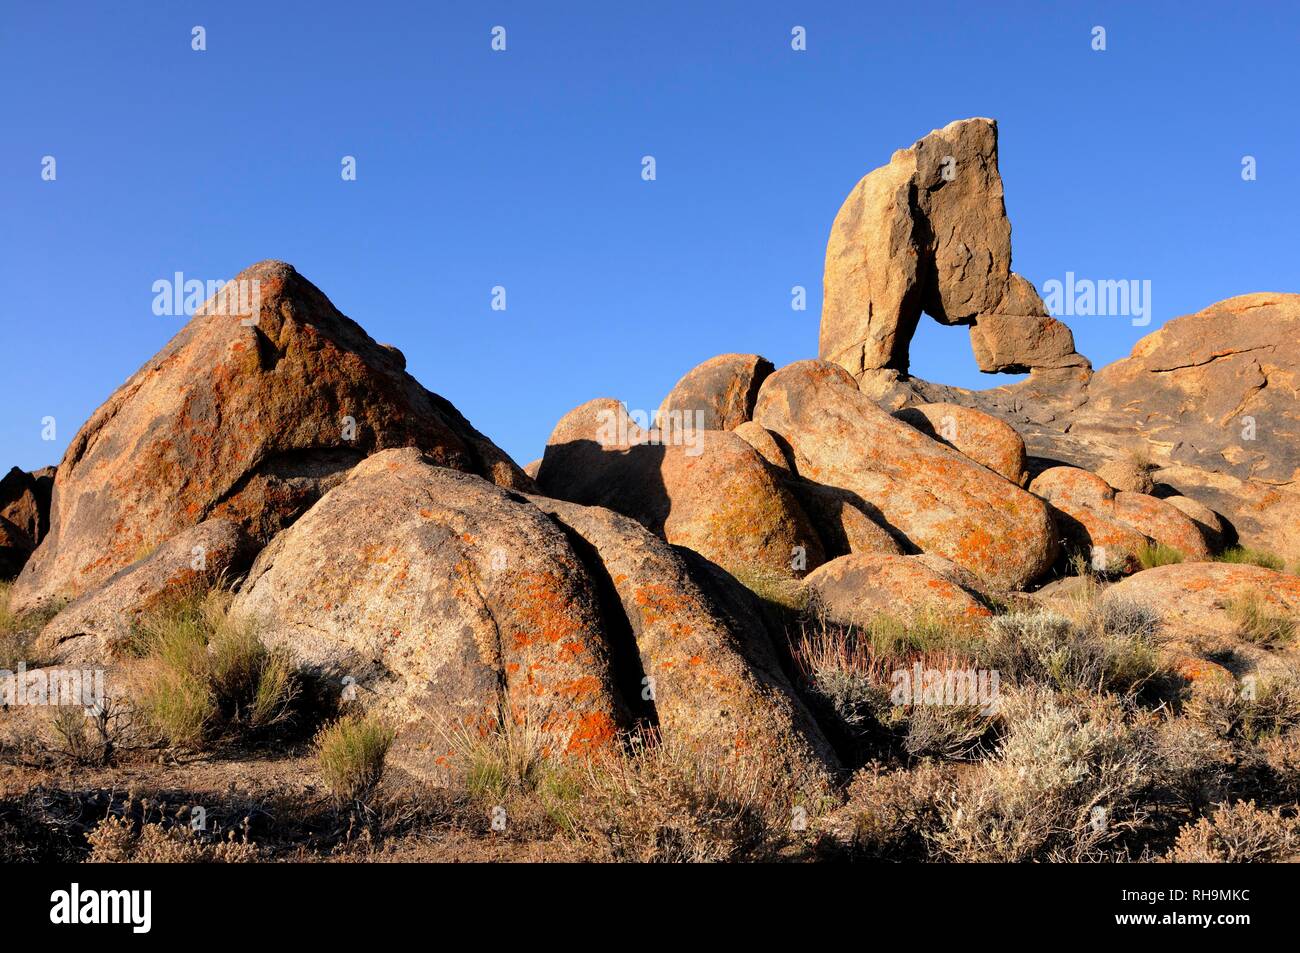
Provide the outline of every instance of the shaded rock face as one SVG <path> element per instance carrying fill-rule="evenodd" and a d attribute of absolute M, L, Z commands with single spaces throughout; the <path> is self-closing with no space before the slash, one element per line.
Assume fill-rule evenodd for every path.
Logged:
<path fill-rule="evenodd" d="M 26 534 L 17 526 L 0 515 L 0 580 L 8 580 L 18 575 L 31 554 L 32 546 Z"/>
<path fill-rule="evenodd" d="M 933 438 L 943 442 L 1014 483 L 1021 486 L 1027 481 L 1025 444 L 1019 434 L 1005 422 L 988 414 L 956 404 L 921 404 L 895 411 L 894 416 Z"/>
<path fill-rule="evenodd" d="M 239 525 L 224 519 L 212 519 L 180 532 L 147 556 L 116 573 L 98 587 L 75 600 L 59 612 L 41 631 L 37 645 L 39 655 L 61 664 L 100 663 L 111 658 L 143 614 L 187 590 L 201 592 L 244 573 L 256 552 L 252 541 Z"/>
<path fill-rule="evenodd" d="M 1044 502 L 963 455 L 889 415 L 858 389 L 850 375 L 839 366 L 824 361 L 805 361 L 789 365 L 770 376 L 761 389 L 754 416 L 755 422 L 772 432 L 789 448 L 797 475 L 809 481 L 850 491 L 875 508 L 892 534 L 918 549 L 943 556 L 1000 588 L 1019 589 L 1042 574 L 1056 557 L 1053 527 Z"/>
<path fill-rule="evenodd" d="M 631 517 L 668 542 L 688 548 L 739 574 L 757 573 L 796 576 L 824 561 L 819 537 L 782 478 L 784 474 L 768 464 L 746 441 L 730 432 L 709 430 L 695 432 L 688 443 L 657 444 L 663 433 L 638 429 L 618 400 L 598 399 L 577 407 L 558 422 L 548 443 L 537 480 L 546 495 L 572 502 L 606 507 Z"/>
<path fill-rule="evenodd" d="M 435 466 L 416 449 L 382 451 L 366 459 L 258 556 L 231 612 L 259 623 L 267 643 L 287 645 L 303 663 L 336 680 L 350 677 L 400 714 L 431 713 L 453 724 L 478 726 L 498 717 L 526 721 L 566 752 L 605 748 L 630 721 L 615 686 L 615 663 L 602 632 L 600 613 L 591 578 L 560 527 L 520 495 L 458 471 Z"/>
<path fill-rule="evenodd" d="M 972 345 L 982 370 L 1016 372 L 1041 368 L 1086 367 L 1087 361 L 1074 351 L 1072 335 L 1064 325 L 1049 317 L 1032 284 L 1011 272 L 1010 229 L 997 162 L 997 125 L 992 119 L 967 119 L 936 130 L 891 157 L 890 163 L 866 175 L 848 196 L 835 219 L 827 247 L 819 356 L 847 368 L 856 378 L 885 369 L 907 373 L 909 345 L 923 311 L 946 325 L 972 325 Z"/>
<path fill-rule="evenodd" d="M 79 595 L 132 562 L 140 552 L 208 518 L 227 518 L 242 526 L 261 543 L 290 523 L 367 454 L 390 447 L 417 446 L 441 465 L 485 476 L 507 487 L 530 488 L 533 482 L 449 404 L 407 375 L 400 351 L 378 344 L 287 263 L 263 262 L 245 271 L 194 316 L 170 342 L 101 406 L 73 439 L 55 478 L 49 534 L 14 586 L 14 602 L 26 608 L 51 597 Z M 239 308 L 251 309 L 251 299 L 261 298 L 256 322 Z M 257 282 L 258 295 L 236 292 Z"/>
<path fill-rule="evenodd" d="M 617 604 L 606 610 L 607 637 L 618 639 L 617 627 L 627 625 L 636 647 L 642 689 L 628 704 L 637 712 L 636 697 L 645 700 L 640 712 L 666 737 L 690 741 L 695 747 L 724 758 L 760 752 L 776 775 L 811 780 L 835 765 L 835 755 L 789 681 L 761 619 L 753 612 L 729 613 L 704 580 L 675 549 L 631 519 L 603 508 L 581 506 L 540 497 L 530 497 L 536 506 L 556 519 L 571 535 L 580 554 L 586 547 L 593 577 L 616 597 Z"/>
<path fill-rule="evenodd" d="M 874 507 L 850 491 L 805 480 L 793 478 L 787 484 L 811 519 L 822 541 L 823 549 L 827 560 L 853 553 L 876 553 L 902 555 L 904 551 L 898 540 L 882 526 L 883 516 Z"/>
<path fill-rule="evenodd" d="M 851 554 L 828 562 L 809 575 L 805 581 L 815 607 L 836 623 L 866 628 L 882 617 L 941 620 L 960 623 L 984 619 L 992 614 L 971 589 L 962 587 L 959 569 L 947 560 L 930 555 Z"/>
<path fill-rule="evenodd" d="M 751 419 L 753 406 L 761 383 L 774 369 L 770 361 L 758 355 L 731 353 L 717 356 L 695 367 L 680 379 L 661 404 L 657 417 L 660 427 L 669 414 L 690 414 L 706 430 L 732 430 Z"/>
<path fill-rule="evenodd" d="M 1210 556 L 1206 538 L 1194 521 L 1177 508 L 1151 496 L 1127 491 L 1116 491 L 1098 475 L 1074 467 L 1053 467 L 1038 475 L 1029 485 L 1030 491 L 1048 501 L 1054 510 L 1057 524 L 1067 544 L 1092 555 L 1099 567 L 1117 571 L 1133 571 L 1139 568 L 1138 555 L 1141 548 L 1154 541 L 1178 549 L 1187 559 L 1204 559 Z"/>
<path fill-rule="evenodd" d="M 7 520 L 22 533 L 32 549 L 40 543 L 48 531 L 51 494 L 56 467 L 48 467 L 29 473 L 14 466 L 0 481 L 0 517 Z"/>

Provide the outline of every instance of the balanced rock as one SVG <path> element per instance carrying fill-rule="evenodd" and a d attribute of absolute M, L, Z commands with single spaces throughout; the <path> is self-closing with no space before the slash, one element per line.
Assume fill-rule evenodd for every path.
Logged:
<path fill-rule="evenodd" d="M 257 624 L 268 644 L 288 646 L 302 664 L 338 681 L 350 676 L 378 704 L 411 721 L 425 715 L 448 726 L 484 726 L 502 714 L 543 734 L 553 751 L 583 751 L 607 747 L 630 720 L 616 690 L 613 665 L 592 580 L 562 528 L 522 496 L 473 475 L 439 466 L 414 448 L 382 451 L 367 458 L 260 553 L 230 611 Z"/>
<path fill-rule="evenodd" d="M 804 479 L 850 491 L 877 509 L 886 528 L 918 549 L 944 556 L 1000 588 L 1019 589 L 1043 573 L 1055 557 L 1054 531 L 1045 503 L 960 452 L 936 441 L 884 411 L 860 391 L 843 367 L 824 361 L 801 361 L 778 370 L 763 383 L 753 418 L 791 448 L 795 471 Z"/>
<path fill-rule="evenodd" d="M 180 532 L 150 554 L 118 572 L 62 609 L 41 631 L 37 645 L 40 656 L 62 664 L 103 664 L 112 660 L 142 616 L 176 598 L 205 591 L 223 582 L 232 582 L 248 568 L 256 551 L 251 540 L 238 524 L 222 519 L 212 519 Z"/>
<path fill-rule="evenodd" d="M 572 502 L 606 507 L 631 517 L 668 542 L 687 547 L 738 574 L 799 575 L 823 562 L 822 544 L 803 510 L 782 479 L 783 472 L 770 466 L 748 442 L 730 432 L 711 430 L 666 431 L 641 429 L 618 400 L 597 399 L 577 407 L 558 422 L 548 442 L 537 482 L 548 496 Z"/>
<path fill-rule="evenodd" d="M 528 490 L 533 482 L 444 399 L 426 390 L 403 370 L 405 362 L 398 350 L 375 343 L 360 326 L 340 313 L 318 289 L 283 262 L 263 262 L 244 271 L 196 313 L 183 329 L 98 409 L 72 440 L 55 479 L 49 534 L 14 585 L 13 601 L 24 608 L 58 596 L 76 597 L 134 561 L 137 554 L 208 518 L 227 518 L 243 526 L 255 541 L 264 542 L 292 521 L 366 455 L 389 447 L 418 446 L 440 465 L 480 475 L 507 486 Z"/>
<path fill-rule="evenodd" d="M 681 378 L 661 404 L 657 416 L 660 427 L 671 414 L 689 414 L 703 429 L 730 430 L 751 419 L 753 406 L 761 383 L 773 369 L 771 362 L 757 354 L 722 354 L 698 365 Z"/>
<path fill-rule="evenodd" d="M 926 403 L 894 411 L 893 415 L 933 438 L 947 444 L 1014 483 L 1023 486 L 1027 480 L 1025 444 L 1020 435 L 1010 426 L 998 418 L 974 409 L 951 403 Z"/>

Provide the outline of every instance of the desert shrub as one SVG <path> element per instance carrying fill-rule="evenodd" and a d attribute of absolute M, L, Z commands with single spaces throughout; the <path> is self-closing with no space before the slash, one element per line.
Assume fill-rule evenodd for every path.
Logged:
<path fill-rule="evenodd" d="M 128 820 L 111 814 L 103 820 L 86 837 L 92 851 L 87 862 L 96 863 L 243 863 L 259 861 L 260 853 L 256 845 L 230 831 L 225 839 L 205 840 L 196 832 L 185 826 L 146 822 L 136 831 Z"/>
<path fill-rule="evenodd" d="M 945 705 L 921 704 L 905 708 L 906 727 L 903 742 L 904 749 L 911 757 L 935 757 L 953 760 L 966 760 L 977 754 L 994 729 L 995 721 L 991 710 L 979 705 Z"/>
<path fill-rule="evenodd" d="M 1152 755 L 1152 767 L 1149 781 L 1154 797 L 1172 805 L 1198 810 L 1225 796 L 1238 765 L 1231 744 L 1202 723 L 1183 717 L 1172 716 L 1167 709 L 1155 715 L 1155 730 L 1150 736 Z"/>
<path fill-rule="evenodd" d="M 1195 691 L 1184 707 L 1187 716 L 1210 729 L 1220 738 L 1257 744 L 1261 739 L 1278 736 L 1300 725 L 1300 684 L 1294 676 L 1275 675 L 1268 677 L 1251 677 L 1239 683 L 1206 685 Z"/>
<path fill-rule="evenodd" d="M 1034 610 L 997 617 L 990 622 L 987 635 L 976 655 L 980 665 L 999 671 L 1001 677 L 1017 684 L 1036 683 L 1064 691 L 1135 693 L 1162 672 L 1148 627 L 1127 611 L 1114 608 L 1085 619 L 1082 624 L 1049 610 Z M 1114 618 L 1099 615 L 1107 611 L 1115 612 Z M 1099 600 L 1094 606 L 1105 606 L 1108 600 Z"/>
<path fill-rule="evenodd" d="M 341 717 L 320 730 L 313 742 L 319 771 L 328 790 L 339 800 L 347 802 L 364 802 L 373 792 L 383 777 L 387 754 L 396 736 L 395 730 L 375 716 L 352 713 Z"/>
<path fill-rule="evenodd" d="M 1167 860 L 1184 863 L 1244 863 L 1275 862 L 1293 859 L 1300 850 L 1300 820 L 1293 816 L 1284 816 L 1280 809 L 1270 812 L 1257 808 L 1253 801 L 1243 801 L 1220 807 L 1209 816 L 1183 827 Z"/>
<path fill-rule="evenodd" d="M 1241 546 L 1232 546 L 1215 557 L 1216 561 L 1228 563 L 1253 565 L 1279 571 L 1284 570 L 1285 562 L 1280 556 L 1267 551 Z"/>
<path fill-rule="evenodd" d="M 814 693 L 848 733 L 861 739 L 877 735 L 881 741 L 897 743 L 909 757 L 933 756 L 958 759 L 970 757 L 993 726 L 991 706 L 995 699 L 970 698 L 967 689 L 977 687 L 965 676 L 974 674 L 972 662 L 953 647 L 967 648 L 971 643 L 968 635 L 931 620 L 906 623 L 883 617 L 876 624 L 860 629 L 835 625 L 822 620 L 805 625 L 792 654 Z M 918 665 L 925 678 L 943 677 L 946 686 L 932 698 L 909 681 Z M 909 680 L 904 699 L 897 697 L 898 680 L 904 676 Z"/>
<path fill-rule="evenodd" d="M 1274 647 L 1286 644 L 1293 640 L 1296 630 L 1296 620 L 1289 615 L 1272 610 L 1258 591 L 1246 589 L 1229 599 L 1225 607 L 1229 616 L 1237 626 L 1237 634 L 1243 639 L 1265 647 Z"/>
<path fill-rule="evenodd" d="M 1138 547 L 1137 558 L 1142 569 L 1148 569 L 1166 565 L 1176 564 L 1184 561 L 1185 557 L 1181 551 L 1175 548 L 1159 542 L 1148 542 Z"/>
<path fill-rule="evenodd" d="M 927 760 L 906 769 L 890 769 L 875 761 L 855 774 L 847 789 L 845 806 L 826 821 L 832 825 L 840 816 L 848 819 L 847 829 L 840 832 L 839 838 L 851 853 L 864 859 L 900 861 L 929 859 L 929 839 L 942 825 L 945 807 L 957 794 L 958 782 L 953 772 L 954 766 Z"/>
<path fill-rule="evenodd" d="M 151 675 L 139 699 L 142 714 L 171 745 L 197 749 L 221 740 L 254 740 L 289 721 L 301 687 L 287 651 L 266 648 L 250 623 L 232 621 L 227 614 L 229 595 L 219 590 L 200 595 L 192 594 L 158 609 L 136 625 L 124 650 L 149 660 Z"/>
<path fill-rule="evenodd" d="M 58 753 L 72 762 L 84 765 L 106 765 L 111 762 L 123 739 L 134 735 L 133 713 L 129 707 L 111 698 L 91 710 L 76 706 L 58 706 L 53 713 L 50 726 L 56 740 Z"/>
<path fill-rule="evenodd" d="M 1093 698 L 1087 708 L 1069 704 L 1053 693 L 1033 688 L 1015 694 L 1002 703 L 1008 731 L 993 759 L 982 763 L 972 784 L 943 805 L 940 828 L 930 836 L 938 853 L 956 861 L 1082 860 L 1103 856 L 1119 838 L 1139 825 L 1143 814 L 1137 798 L 1153 765 L 1147 725 L 1127 725 L 1121 705 L 1112 697 Z"/>
<path fill-rule="evenodd" d="M 574 815 L 574 835 L 599 848 L 613 860 L 640 862 L 718 862 L 768 858 L 797 836 L 817 807 L 787 779 L 780 778 L 758 757 L 736 758 L 696 749 L 687 741 L 647 737 L 627 752 L 588 761 L 582 784 L 583 795 Z"/>

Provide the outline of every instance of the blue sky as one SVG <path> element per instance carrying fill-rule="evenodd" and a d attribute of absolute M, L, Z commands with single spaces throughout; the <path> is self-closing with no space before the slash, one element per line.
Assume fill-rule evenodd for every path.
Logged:
<path fill-rule="evenodd" d="M 0 379 L 0 466 L 55 463 L 88 415 L 179 328 L 181 319 L 152 314 L 152 282 L 173 275 L 225 279 L 263 257 L 289 260 L 377 339 L 399 345 L 418 379 L 450 400 L 522 464 L 539 455 L 554 422 L 576 403 L 607 395 L 650 410 L 685 370 L 716 353 L 752 350 L 780 364 L 816 355 L 823 255 L 832 217 L 858 178 L 931 129 L 970 115 L 997 118 L 1016 269 L 1039 285 L 1070 270 L 1082 277 L 1151 280 L 1155 320 L 1142 330 L 1122 318 L 1071 318 L 1078 348 L 1100 367 L 1165 320 L 1246 291 L 1298 291 L 1300 13 L 1294 4 L 1048 3 L 602 3 L 60 3 L 5 3 L 0 34 L 0 304 L 5 360 Z M 924 321 L 911 350 L 915 374 L 968 387 L 1006 382 L 976 371 L 965 332 Z M 808 287 L 808 311 L 790 309 L 791 286 Z M 792 26 L 807 27 L 808 51 L 790 50 Z M 490 50 L 492 26 L 507 27 L 507 52 Z M 641 180 L 641 156 L 656 156 L 657 181 Z M 357 157 L 357 181 L 340 179 L 342 156 Z M 490 310 L 492 286 L 507 288 L 507 311 Z M 1242 156 L 1256 156 L 1258 180 L 1242 181 Z M 206 27 L 207 51 L 191 51 L 192 26 Z M 42 156 L 57 158 L 57 180 L 41 181 Z M 1107 28 L 1107 51 L 1091 50 L 1093 26 Z M 57 440 L 41 440 L 44 416 L 56 417 Z"/>

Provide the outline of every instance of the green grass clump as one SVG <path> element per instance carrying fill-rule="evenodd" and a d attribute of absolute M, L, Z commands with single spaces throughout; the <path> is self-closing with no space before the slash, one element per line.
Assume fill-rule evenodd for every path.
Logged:
<path fill-rule="evenodd" d="M 1241 546 L 1234 546 L 1224 551 L 1215 557 L 1215 561 L 1227 563 L 1252 565 L 1279 571 L 1283 570 L 1286 562 L 1279 556 L 1267 551 Z"/>
<path fill-rule="evenodd" d="M 1184 554 L 1179 550 L 1163 543 L 1155 542 L 1143 544 L 1138 550 L 1137 557 L 1142 568 L 1147 569 L 1184 562 Z"/>
<path fill-rule="evenodd" d="M 343 801 L 364 801 L 375 789 L 383 777 L 387 754 L 396 736 L 396 730 L 373 715 L 350 714 L 342 717 L 321 729 L 314 740 L 318 769 L 327 788 L 334 796 Z"/>
<path fill-rule="evenodd" d="M 219 741 L 251 740 L 288 721 L 301 686 L 287 651 L 266 648 L 252 625 L 228 618 L 228 593 L 190 594 L 153 612 L 134 628 L 127 651 L 149 661 L 151 674 L 139 702 L 145 718 L 171 745 L 199 750 Z"/>
<path fill-rule="evenodd" d="M 1226 607 L 1229 617 L 1237 624 L 1237 633 L 1241 638 L 1265 647 L 1276 647 L 1292 642 L 1296 632 L 1296 620 L 1287 614 L 1272 610 L 1261 594 L 1254 590 L 1246 590 L 1237 594 L 1227 602 Z"/>

